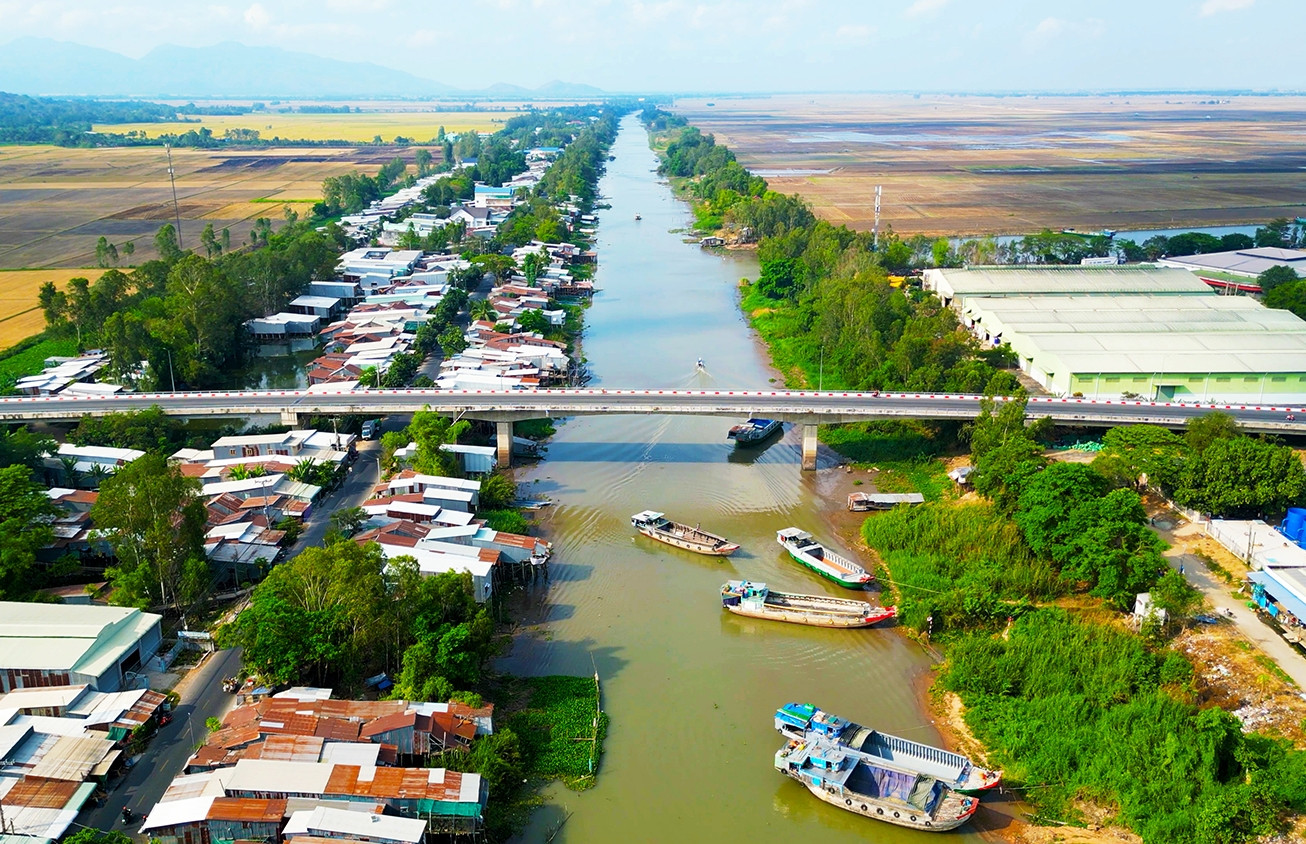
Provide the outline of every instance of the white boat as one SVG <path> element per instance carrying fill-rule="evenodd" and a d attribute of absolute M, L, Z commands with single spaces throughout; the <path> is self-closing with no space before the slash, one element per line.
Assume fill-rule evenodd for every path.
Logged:
<path fill-rule="evenodd" d="M 873 582 L 874 577 L 861 566 L 826 548 L 814 540 L 811 534 L 794 527 L 790 527 L 777 532 L 777 541 L 790 555 L 795 561 L 824 577 L 848 588 L 860 589 Z"/>
<path fill-rule="evenodd" d="M 698 528 L 671 521 L 663 513 L 652 511 L 644 511 L 631 516 L 631 523 L 640 533 L 652 539 L 686 550 L 710 556 L 727 556 L 738 550 L 740 546 L 721 537 Z"/>

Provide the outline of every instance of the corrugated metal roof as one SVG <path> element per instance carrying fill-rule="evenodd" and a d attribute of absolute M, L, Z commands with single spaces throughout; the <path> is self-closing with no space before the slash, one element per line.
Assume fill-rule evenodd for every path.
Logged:
<path fill-rule="evenodd" d="M 269 799 L 220 797 L 213 800 L 206 815 L 206 820 L 218 820 L 251 823 L 279 823 L 286 813 L 287 801 L 283 799 Z"/>
<path fill-rule="evenodd" d="M 928 285 L 948 298 L 980 296 L 1083 294 L 1089 295 L 1150 294 L 1214 296 L 1212 289 L 1186 269 L 1131 265 L 1124 266 L 1090 267 L 1072 266 L 940 268 L 925 270 L 925 278 Z"/>
<path fill-rule="evenodd" d="M 63 809 L 70 801 L 82 783 L 78 781 L 60 780 L 28 775 L 12 786 L 4 796 L 4 805 L 9 806 L 26 806 L 38 808 Z"/>

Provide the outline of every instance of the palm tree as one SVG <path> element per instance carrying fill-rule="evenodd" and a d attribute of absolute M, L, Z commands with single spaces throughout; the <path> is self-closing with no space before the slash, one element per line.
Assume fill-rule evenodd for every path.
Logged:
<path fill-rule="evenodd" d="M 98 489 L 104 480 L 108 478 L 112 474 L 107 467 L 99 463 L 95 463 L 90 468 L 88 475 L 92 488 Z"/>
<path fill-rule="evenodd" d="M 471 303 L 469 310 L 470 318 L 474 321 L 481 320 L 494 322 L 498 315 L 492 303 L 487 299 L 479 299 Z"/>
<path fill-rule="evenodd" d="M 63 481 L 73 488 L 77 487 L 80 477 L 80 473 L 77 468 L 77 459 L 71 456 L 61 456 L 58 459 L 62 469 L 62 475 Z"/>
<path fill-rule="evenodd" d="M 297 462 L 290 470 L 286 472 L 286 476 L 291 480 L 303 483 L 313 483 L 317 476 L 316 461 L 311 458 L 306 458 Z"/>
<path fill-rule="evenodd" d="M 266 475 L 267 471 L 266 467 L 260 464 L 252 465 L 239 464 L 229 468 L 228 473 L 228 479 L 233 481 L 246 480 L 257 477 L 261 477 Z"/>

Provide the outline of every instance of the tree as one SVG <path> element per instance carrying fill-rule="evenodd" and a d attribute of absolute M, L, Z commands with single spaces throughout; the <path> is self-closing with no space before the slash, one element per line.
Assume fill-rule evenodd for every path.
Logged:
<path fill-rule="evenodd" d="M 1103 436 L 1103 450 L 1093 462 L 1092 466 L 1117 486 L 1137 486 L 1144 475 L 1147 482 L 1167 489 L 1177 475 L 1181 460 L 1187 449 L 1183 438 L 1168 429 L 1153 425 L 1127 425 L 1109 429 Z"/>
<path fill-rule="evenodd" d="M 163 225 L 154 236 L 154 244 L 160 259 L 169 264 L 173 263 L 181 258 L 182 252 L 178 244 L 178 237 L 177 232 L 173 225 L 169 223 Z"/>
<path fill-rule="evenodd" d="M 517 322 L 522 332 L 530 333 L 548 334 L 552 326 L 540 309 L 528 309 L 518 317 Z"/>
<path fill-rule="evenodd" d="M 1027 482 L 1048 464 L 1038 445 L 1026 437 L 1012 437 L 1008 441 L 989 450 L 976 460 L 971 482 L 976 492 L 991 499 L 1000 511 L 1008 514 L 1014 511 Z"/>
<path fill-rule="evenodd" d="M 1185 463 L 1174 493 L 1174 498 L 1179 504 L 1224 518 L 1264 518 L 1278 515 L 1306 499 L 1306 470 L 1292 448 L 1245 436 L 1215 440 Z"/>
<path fill-rule="evenodd" d="M 332 512 L 330 519 L 331 525 L 347 537 L 353 535 L 368 520 L 369 516 L 363 508 L 356 506 L 338 509 Z"/>
<path fill-rule="evenodd" d="M 453 424 L 448 418 L 426 409 L 415 414 L 408 428 L 408 438 L 418 446 L 412 462 L 413 469 L 420 473 L 441 476 L 457 476 L 459 472 L 457 456 L 439 447 L 446 443 L 456 443 L 460 435 L 471 426 L 464 420 Z"/>
<path fill-rule="evenodd" d="M 452 357 L 464 351 L 468 345 L 462 329 L 456 325 L 449 325 L 441 333 L 439 337 L 439 343 L 445 357 Z"/>
<path fill-rule="evenodd" d="M 378 388 L 380 379 L 379 372 L 376 366 L 371 365 L 363 368 L 360 373 L 359 380 L 359 384 L 365 388 Z"/>
<path fill-rule="evenodd" d="M 210 221 L 202 231 L 200 237 L 200 241 L 205 250 L 206 256 L 210 259 L 212 259 L 222 252 L 222 248 L 219 243 L 212 223 Z"/>
<path fill-rule="evenodd" d="M 1242 429 L 1232 415 L 1218 411 L 1214 411 L 1198 417 L 1190 418 L 1185 424 L 1184 440 L 1193 452 L 1200 455 L 1211 445 L 1221 440 L 1236 438 L 1242 434 Z"/>
<path fill-rule="evenodd" d="M 414 155 L 414 159 L 417 169 L 417 175 L 420 177 L 425 176 L 430 170 L 433 159 L 433 157 L 429 150 L 422 148 L 418 148 Z"/>
<path fill-rule="evenodd" d="M 1158 607 L 1165 610 L 1170 621 L 1174 623 L 1183 624 L 1202 604 L 1203 599 L 1201 593 L 1189 584 L 1183 575 L 1176 570 L 1168 569 L 1151 588 L 1152 602 Z"/>
<path fill-rule="evenodd" d="M 1071 463 L 1054 463 L 1030 478 L 1021 494 L 1013 519 L 1022 530 L 1030 546 L 1035 552 L 1062 565 L 1071 558 L 1078 536 L 1087 526 L 1092 514 L 1083 505 L 1090 505 L 1106 493 L 1107 485 L 1104 478 L 1087 465 Z"/>
<path fill-rule="evenodd" d="M 487 510 L 501 510 L 510 507 L 517 497 L 517 490 L 516 485 L 509 476 L 501 472 L 495 472 L 482 481 L 479 496 L 479 508 Z"/>
<path fill-rule="evenodd" d="M 1306 319 L 1306 280 L 1299 280 L 1275 286 L 1265 297 L 1264 303 L 1267 307 L 1288 310 L 1301 318 Z"/>
<path fill-rule="evenodd" d="M 1022 392 L 1004 401 L 1000 402 L 990 396 L 980 400 L 980 412 L 970 427 L 969 436 L 972 455 L 977 459 L 1015 437 L 1029 439 L 1025 427 L 1027 396 Z"/>
<path fill-rule="evenodd" d="M 203 547 L 206 513 L 198 480 L 183 477 L 177 466 L 171 466 L 161 454 L 148 454 L 122 467 L 102 485 L 98 499 L 91 509 L 91 519 L 98 529 L 107 536 L 118 562 L 106 572 L 114 587 L 114 602 L 138 607 L 174 603 L 183 608 L 202 592 L 210 578 Z"/>
<path fill-rule="evenodd" d="M 493 305 L 488 299 L 477 299 L 470 304 L 469 309 L 469 316 L 474 321 L 493 321 L 497 319 L 498 314 Z"/>
<path fill-rule="evenodd" d="M 123 244 L 122 251 L 129 259 L 134 253 L 135 247 L 134 241 L 128 240 Z"/>
<path fill-rule="evenodd" d="M 1275 265 L 1258 274 L 1257 281 L 1263 292 L 1268 294 L 1281 285 L 1294 283 L 1300 280 L 1295 270 L 1285 265 Z"/>
<path fill-rule="evenodd" d="M 67 844 L 132 844 L 131 836 L 119 831 L 107 831 L 86 827 L 82 827 L 62 840 Z"/>
<path fill-rule="evenodd" d="M 23 597 L 31 590 L 30 573 L 37 551 L 54 541 L 51 523 L 59 510 L 46 493 L 44 486 L 36 482 L 31 469 L 24 465 L 12 465 L 0 469 L 0 594 L 7 600 Z"/>
<path fill-rule="evenodd" d="M 539 250 L 531 250 L 523 257 L 521 267 L 527 286 L 535 286 L 538 277 L 545 264 L 544 258 Z"/>

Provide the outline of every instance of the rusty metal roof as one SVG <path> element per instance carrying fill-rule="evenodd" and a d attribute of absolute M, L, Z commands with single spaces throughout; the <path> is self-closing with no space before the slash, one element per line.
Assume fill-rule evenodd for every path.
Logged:
<path fill-rule="evenodd" d="M 9 806 L 63 810 L 83 783 L 78 781 L 53 779 L 33 776 L 27 776 L 15 784 L 4 796 L 4 803 Z"/>
<path fill-rule="evenodd" d="M 324 738 L 313 736 L 289 735 L 268 735 L 262 743 L 250 748 L 243 758 L 257 758 L 278 761 L 315 762 L 319 761 L 324 742 Z"/>
<path fill-rule="evenodd" d="M 360 737 L 367 738 L 395 730 L 414 727 L 416 723 L 416 713 L 410 712 L 404 712 L 377 718 L 364 724 L 360 732 Z"/>
<path fill-rule="evenodd" d="M 249 823 L 279 823 L 286 814 L 287 801 L 283 799 L 265 799 L 220 797 L 213 799 L 205 820 L 218 820 Z"/>

